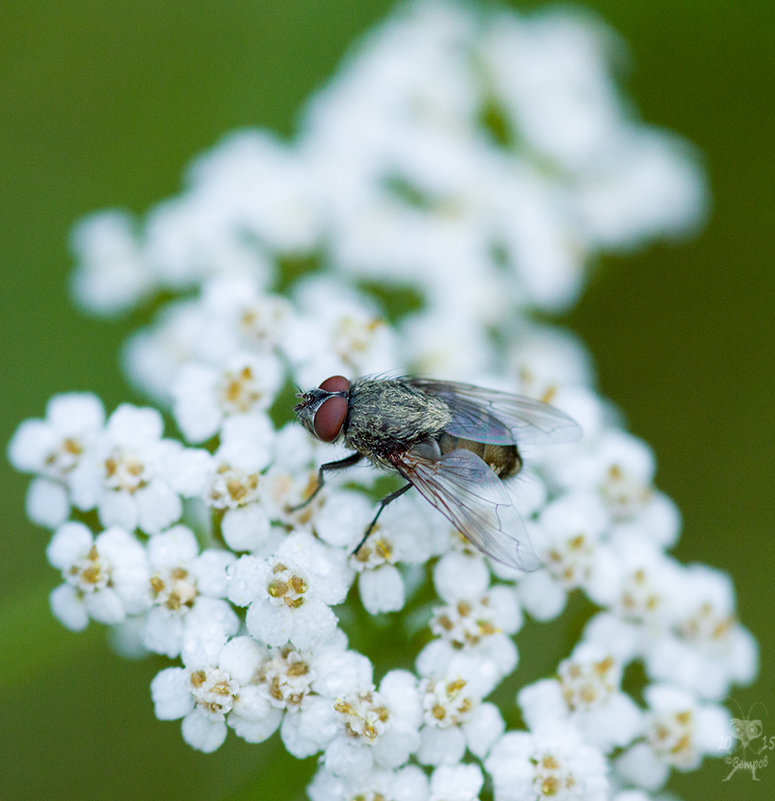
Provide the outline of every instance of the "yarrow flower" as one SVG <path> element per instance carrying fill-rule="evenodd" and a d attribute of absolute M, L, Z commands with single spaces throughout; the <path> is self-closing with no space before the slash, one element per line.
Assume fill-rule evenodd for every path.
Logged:
<path fill-rule="evenodd" d="M 240 620 L 225 599 L 228 583 L 227 568 L 237 559 L 234 555 L 221 549 L 208 549 L 200 553 L 194 533 L 182 524 L 152 537 L 147 546 L 147 557 L 151 602 L 143 634 L 143 643 L 149 650 L 165 654 L 172 659 L 179 654 L 188 629 L 199 626 L 201 620 L 221 620 L 225 632 L 236 635 Z"/>
<path fill-rule="evenodd" d="M 34 522 L 54 528 L 68 519 L 72 505 L 71 476 L 93 445 L 104 425 L 104 411 L 101 401 L 93 395 L 86 393 L 69 393 L 53 397 L 48 403 L 46 419 L 40 420 L 27 420 L 20 425 L 9 445 L 8 453 L 10 461 L 17 469 L 37 476 L 30 486 L 27 497 L 27 513 Z"/>
<path fill-rule="evenodd" d="M 69 522 L 62 525 L 55 533 L 47 549 L 48 559 L 52 566 L 61 570 L 64 583 L 51 593 L 52 612 L 67 627 L 77 631 L 85 628 L 90 618 L 106 624 L 120 623 L 129 615 L 143 612 L 149 604 L 148 569 L 144 549 L 129 532 L 119 528 L 110 528 L 95 537 L 86 525 L 76 522 Z"/>
<path fill-rule="evenodd" d="M 575 649 L 572 657 L 559 663 L 557 679 L 544 679 L 519 691 L 518 700 L 526 721 L 531 728 L 539 727 L 546 718 L 566 721 L 576 727 L 585 740 L 607 753 L 615 747 L 629 744 L 642 730 L 642 714 L 633 699 L 621 690 L 622 667 L 613 656 L 598 647 L 583 643 Z"/>
<path fill-rule="evenodd" d="M 607 799 L 609 789 L 606 762 L 601 752 L 593 746 L 584 744 L 575 729 L 555 724 L 549 724 L 534 733 L 508 732 L 494 746 L 484 765 L 492 777 L 496 801 L 508 801 L 526 798 L 535 799 L 568 799 L 581 798 L 593 801 Z"/>
<path fill-rule="evenodd" d="M 125 373 L 152 406 L 121 405 L 109 414 L 91 393 L 67 393 L 51 398 L 43 418 L 22 422 L 7 448 L 11 463 L 33 477 L 27 496 L 28 517 L 54 532 L 46 552 L 62 583 L 51 593 L 52 612 L 68 629 L 81 630 L 93 620 L 134 636 L 134 646 L 175 660 L 151 680 L 152 705 L 159 720 L 180 720 L 183 740 L 200 751 L 213 752 L 231 735 L 257 744 L 276 734 L 293 757 L 319 759 L 307 792 L 311 801 L 475 801 L 491 785 L 495 800 L 644 801 L 665 784 L 672 770 L 693 770 L 725 740 L 729 716 L 720 704 L 732 685 L 750 682 L 757 672 L 757 643 L 736 616 L 734 589 L 726 574 L 703 565 L 684 566 L 668 552 L 680 535 L 680 513 L 655 484 L 656 454 L 627 431 L 610 403 L 596 391 L 592 358 L 573 333 L 535 322 L 536 313 L 569 308 L 583 289 L 588 266 L 603 252 L 692 231 L 703 217 L 705 183 L 688 145 L 670 133 L 640 124 L 614 82 L 610 61 L 613 35 L 598 22 L 562 10 L 521 16 L 503 8 L 480 9 L 448 0 L 419 0 L 402 6 L 367 37 L 305 107 L 297 134 L 285 143 L 268 131 L 235 132 L 194 161 L 182 192 L 137 219 L 115 209 L 93 215 L 75 228 L 73 289 L 80 305 L 100 315 L 155 309 L 122 351 Z M 518 446 L 524 469 L 503 485 L 521 514 L 540 565 L 521 573 L 474 550 L 446 518 L 414 492 L 391 502 L 356 553 L 379 498 L 394 489 L 369 465 L 333 475 L 319 492 L 320 465 L 345 457 L 343 448 L 313 439 L 293 418 L 293 392 L 332 375 L 439 375 L 530 396 L 568 412 L 585 430 L 582 440 L 549 448 Z M 577 642 L 559 644 L 545 675 L 516 675 L 519 690 L 494 694 L 517 669 L 538 624 L 558 617 L 579 593 L 595 607 Z M 524 728 L 509 726 L 521 710 Z"/>
<path fill-rule="evenodd" d="M 243 556 L 233 568 L 229 590 L 229 599 L 239 606 L 247 606 L 246 623 L 249 631 L 260 641 L 270 645 L 280 646 L 288 642 L 302 649 L 321 644 L 332 637 L 336 629 L 337 619 L 329 606 L 343 601 L 352 578 L 346 566 L 343 553 L 330 551 L 306 532 L 298 531 L 288 536 L 277 551 L 266 559 L 249 556 Z"/>
<path fill-rule="evenodd" d="M 725 753 L 725 736 L 729 729 L 729 712 L 718 705 L 700 703 L 691 693 L 666 685 L 653 684 L 647 688 L 645 694 L 649 707 L 643 739 L 625 752 L 615 763 L 616 770 L 626 782 L 652 790 L 660 789 L 668 777 L 671 767 L 682 771 L 695 770 L 705 755 Z"/>
<path fill-rule="evenodd" d="M 140 528 L 149 533 L 155 533 L 177 521 L 182 513 L 182 499 L 176 487 L 177 473 L 169 470 L 170 462 L 180 449 L 178 443 L 162 439 L 163 419 L 156 409 L 135 407 L 124 403 L 109 417 L 104 428 L 74 469 L 70 478 L 70 491 L 75 506 L 82 510 L 96 509 L 103 526 L 118 525 L 130 530 Z"/>

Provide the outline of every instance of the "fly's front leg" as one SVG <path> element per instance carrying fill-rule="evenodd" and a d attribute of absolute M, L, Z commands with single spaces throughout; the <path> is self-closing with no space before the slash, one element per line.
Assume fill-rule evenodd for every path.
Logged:
<path fill-rule="evenodd" d="M 363 458 L 360 453 L 356 452 L 342 459 L 321 465 L 318 472 L 318 485 L 309 497 L 301 503 L 287 510 L 292 513 L 300 510 L 310 504 L 318 494 L 324 485 L 324 475 L 325 471 L 341 469 L 353 466 Z"/>
<path fill-rule="evenodd" d="M 351 554 L 356 556 L 373 530 L 381 513 L 387 505 L 413 487 L 413 483 L 409 482 L 397 490 L 384 497 L 380 502 L 379 508 L 376 514 L 368 526 L 361 540 Z"/>

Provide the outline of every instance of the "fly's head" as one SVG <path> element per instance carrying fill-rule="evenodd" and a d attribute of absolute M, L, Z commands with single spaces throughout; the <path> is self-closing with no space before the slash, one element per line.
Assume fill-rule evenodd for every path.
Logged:
<path fill-rule="evenodd" d="M 350 381 L 342 376 L 332 376 L 321 383 L 319 387 L 298 394 L 300 401 L 293 409 L 302 425 L 314 436 L 325 442 L 334 442 L 342 432 L 349 408 Z"/>

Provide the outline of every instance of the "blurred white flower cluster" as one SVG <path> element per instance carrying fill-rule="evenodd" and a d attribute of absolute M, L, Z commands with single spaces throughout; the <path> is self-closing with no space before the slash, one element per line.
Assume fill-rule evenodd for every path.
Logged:
<path fill-rule="evenodd" d="M 74 236 L 76 297 L 92 311 L 112 315 L 155 299 L 154 319 L 131 338 L 124 352 L 127 374 L 157 407 L 121 406 L 108 416 L 93 394 L 74 393 L 53 397 L 43 418 L 22 422 L 8 449 L 13 465 L 35 475 L 26 498 L 29 517 L 54 532 L 46 555 L 63 579 L 51 596 L 52 611 L 69 629 L 82 630 L 91 619 L 113 626 L 125 651 L 160 653 L 177 662 L 154 677 L 150 691 L 158 718 L 181 721 L 185 742 L 207 753 L 220 747 L 229 732 L 257 744 L 276 732 L 294 757 L 320 756 L 308 794 L 313 801 L 375 798 L 398 801 L 473 801 L 488 781 L 497 801 L 540 798 L 639 801 L 663 786 L 671 770 L 692 770 L 727 741 L 728 715 L 721 702 L 732 684 L 750 682 L 756 671 L 756 643 L 736 618 L 734 592 L 727 575 L 706 566 L 680 564 L 666 552 L 677 540 L 681 520 L 672 502 L 654 487 L 655 458 L 649 447 L 622 429 L 615 411 L 595 391 L 590 357 L 572 334 L 531 321 L 530 311 L 564 309 L 576 299 L 596 253 L 690 230 L 702 216 L 705 187 L 685 142 L 639 123 L 618 93 L 609 68 L 620 43 L 598 23 L 563 11 L 529 16 L 432 1 L 407 5 L 362 41 L 330 83 L 309 104 L 294 143 L 283 143 L 266 131 L 239 131 L 193 164 L 184 192 L 154 208 L 142 223 L 113 210 L 82 221 Z M 550 401 L 577 419 L 586 431 L 581 442 L 522 453 L 527 465 L 513 488 L 543 566 L 520 575 L 472 550 L 437 511 L 410 492 L 390 505 L 357 557 L 351 554 L 374 511 L 376 470 L 366 467 L 331 480 L 310 505 L 292 511 L 314 488 L 319 464 L 337 457 L 336 448 L 313 440 L 292 418 L 292 384 L 307 388 L 334 374 L 353 376 L 390 370 L 457 378 Z M 522 684 L 514 707 L 500 708 L 486 699 L 519 665 L 516 637 L 527 615 L 541 622 L 559 617 L 574 590 L 585 594 L 598 610 L 551 677 Z M 424 643 L 415 655 L 393 642 L 403 668 L 375 676 L 373 660 L 349 647 L 345 628 L 355 604 L 371 615 L 393 614 L 410 640 Z M 387 316 L 379 303 L 405 288 L 414 304 Z M 165 438 L 162 412 L 171 414 L 182 439 Z M 627 680 L 630 666 L 641 666 L 645 688 Z M 519 708 L 527 728 L 508 730 Z"/>

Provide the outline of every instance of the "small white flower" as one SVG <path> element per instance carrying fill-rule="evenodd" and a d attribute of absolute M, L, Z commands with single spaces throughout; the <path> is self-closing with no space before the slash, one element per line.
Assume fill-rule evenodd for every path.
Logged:
<path fill-rule="evenodd" d="M 71 481 L 73 502 L 80 508 L 86 510 L 96 507 L 103 525 L 118 525 L 129 530 L 138 527 L 149 533 L 155 533 L 175 522 L 182 513 L 181 499 L 172 486 L 173 478 L 166 473 L 167 462 L 170 451 L 177 451 L 180 445 L 162 439 L 163 420 L 157 410 L 149 408 L 139 408 L 124 403 L 110 417 L 99 439 L 73 471 Z"/>
<path fill-rule="evenodd" d="M 566 385 L 588 385 L 592 382 L 593 369 L 589 355 L 580 341 L 569 331 L 543 326 L 532 326 L 522 329 L 510 346 L 508 352 L 509 374 L 516 378 L 515 392 L 529 397 L 540 399 L 547 403 L 556 403 L 558 390 Z"/>
<path fill-rule="evenodd" d="M 560 613 L 564 607 L 568 592 L 580 586 L 594 585 L 598 579 L 596 553 L 598 543 L 608 523 L 608 517 L 600 499 L 591 493 L 576 492 L 562 495 L 543 508 L 535 527 L 530 526 L 532 540 L 542 561 L 540 570 L 518 576 L 518 594 L 521 602 L 530 613 L 539 620 L 551 619 Z"/>
<path fill-rule="evenodd" d="M 635 703 L 620 688 L 623 667 L 608 653 L 598 646 L 580 644 L 574 651 L 572 657 L 560 663 L 557 679 L 546 679 L 524 688 L 518 693 L 518 701 L 529 729 L 539 728 L 543 721 L 552 719 L 566 721 L 578 729 L 585 741 L 608 753 L 614 746 L 625 746 L 639 733 L 641 726 L 641 715 Z"/>
<path fill-rule="evenodd" d="M 344 555 L 321 544 L 306 532 L 298 531 L 288 536 L 270 558 L 243 557 L 234 565 L 229 593 L 230 600 L 239 605 L 249 604 L 246 621 L 249 631 L 259 640 L 269 645 L 281 646 L 289 642 L 301 649 L 308 649 L 324 643 L 335 634 L 337 620 L 329 605 L 343 602 L 352 577 L 344 562 Z"/>
<path fill-rule="evenodd" d="M 73 294 L 81 306 L 93 313 L 107 316 L 125 312 L 147 297 L 155 287 L 156 281 L 144 254 L 135 229 L 136 224 L 125 211 L 111 210 L 91 215 L 80 222 L 72 232 L 71 246 L 78 263 L 72 277 Z"/>
<path fill-rule="evenodd" d="M 168 668 L 160 672 L 151 683 L 151 692 L 157 718 L 164 720 L 182 719 L 183 739 L 194 748 L 208 753 L 218 749 L 225 739 L 228 725 L 240 736 L 250 742 L 261 742 L 272 734 L 280 724 L 282 712 L 272 706 L 258 694 L 255 682 L 260 665 L 266 655 L 261 646 L 249 637 L 237 637 L 222 645 L 208 659 L 184 658 L 185 668 Z"/>
<path fill-rule="evenodd" d="M 244 508 L 258 499 L 258 490 L 261 479 L 259 471 L 242 465 L 235 465 L 220 460 L 217 456 L 212 459 L 210 483 L 205 500 L 206 504 L 215 509 L 234 510 Z"/>
<path fill-rule="evenodd" d="M 680 586 L 681 570 L 677 562 L 668 557 L 650 541 L 637 536 L 621 535 L 611 541 L 610 550 L 600 547 L 601 555 L 612 557 L 606 560 L 609 566 L 604 581 L 602 575 L 594 585 L 590 584 L 587 591 L 597 603 L 605 604 L 625 621 L 644 625 L 648 634 L 659 636 L 668 629 L 673 613 L 672 600 L 676 587 Z"/>
<path fill-rule="evenodd" d="M 456 600 L 453 596 L 446 596 L 450 603 L 436 610 L 430 624 L 431 631 L 456 649 L 474 648 L 487 639 L 513 634 L 519 629 L 522 623 L 521 613 L 513 594 L 506 586 L 497 586 L 491 588 L 484 594 L 468 598 L 464 596 Z"/>
<path fill-rule="evenodd" d="M 671 767 L 681 771 L 695 770 L 705 755 L 724 753 L 729 726 L 729 711 L 719 705 L 711 704 L 700 704 L 690 692 L 668 685 L 654 685 L 647 687 L 644 693 L 649 709 L 646 717 L 645 738 L 631 747 L 615 761 L 616 772 L 627 782 L 651 790 L 658 790 L 667 780 Z"/>
<path fill-rule="evenodd" d="M 655 458 L 650 448 L 640 440 L 620 430 L 608 429 L 598 437 L 583 440 L 562 463 L 553 464 L 553 480 L 563 487 L 569 489 L 581 489 L 598 493 L 614 521 L 626 522 L 638 517 L 648 506 L 652 499 Z"/>
<path fill-rule="evenodd" d="M 324 502 L 326 490 L 321 491 L 312 501 L 296 511 L 291 511 L 311 496 L 317 486 L 317 471 L 311 468 L 305 470 L 293 469 L 278 465 L 273 465 L 262 475 L 258 490 L 258 494 L 260 505 L 270 519 L 300 526 L 306 526 Z"/>
<path fill-rule="evenodd" d="M 25 420 L 17 429 L 8 446 L 8 457 L 13 466 L 20 471 L 39 474 L 53 480 L 66 483 L 69 475 L 79 463 L 83 453 L 90 447 L 101 430 L 104 420 L 103 405 L 97 397 L 89 393 L 69 393 L 52 397 L 47 404 L 46 419 Z"/>
<path fill-rule="evenodd" d="M 659 640 L 646 656 L 647 670 L 654 679 L 682 685 L 705 699 L 720 700 L 727 696 L 731 684 L 749 684 L 755 675 L 758 659 L 757 645 L 749 631 L 738 623 L 735 613 L 734 589 L 728 576 L 720 571 L 701 565 L 691 565 L 682 569 L 681 581 L 676 585 L 672 603 L 673 620 L 671 632 Z"/>
<path fill-rule="evenodd" d="M 403 575 L 395 565 L 405 557 L 412 562 L 423 549 L 416 546 L 415 538 L 428 536 L 415 522 L 392 514 L 386 521 L 384 513 L 368 537 L 350 557 L 349 564 L 359 574 L 358 589 L 364 607 L 372 614 L 398 611 L 404 607 L 406 592 Z M 340 503 L 339 496 L 330 498 L 316 517 L 315 526 L 319 534 L 329 542 L 333 542 L 333 532 L 341 532 L 340 537 L 348 548 L 359 543 L 362 534 L 374 514 L 374 505 L 363 496 L 355 496 L 350 504 Z M 332 516 L 343 521 L 337 528 L 330 526 Z M 402 507 L 407 515 L 411 514 L 412 507 Z"/>
<path fill-rule="evenodd" d="M 26 420 L 17 429 L 8 445 L 8 459 L 17 470 L 37 474 L 40 478 L 31 483 L 27 496 L 27 512 L 35 522 L 54 528 L 66 520 L 70 511 L 70 480 L 73 472 L 98 438 L 104 424 L 104 411 L 101 401 L 94 395 L 87 393 L 69 393 L 52 397 L 47 405 L 46 418 Z"/>
<path fill-rule="evenodd" d="M 263 479 L 262 471 L 269 462 L 271 451 L 272 426 L 264 415 L 238 415 L 224 422 L 221 445 L 213 456 L 209 457 L 203 484 L 204 503 L 215 509 L 226 510 L 222 522 L 222 528 L 227 542 L 235 551 L 248 550 L 257 547 L 265 540 L 268 533 L 269 519 L 262 504 L 257 504 Z"/>
<path fill-rule="evenodd" d="M 89 529 L 81 523 L 69 522 L 61 526 L 54 535 L 47 549 L 49 563 L 61 570 L 65 582 L 53 591 L 50 598 L 53 614 L 66 626 L 74 630 L 84 630 L 90 618 L 103 623 L 114 624 L 123 621 L 127 616 L 143 612 L 148 606 L 148 569 L 143 547 L 130 533 L 118 528 L 111 528 L 94 537 Z"/>
<path fill-rule="evenodd" d="M 522 624 L 522 616 L 512 589 L 505 586 L 495 586 L 483 595 L 473 599 L 462 599 L 436 609 L 430 623 L 431 630 L 439 638 L 428 643 L 418 656 L 417 664 L 419 674 L 427 676 L 461 675 L 470 678 L 476 677 L 478 693 L 483 697 L 491 692 L 501 679 L 512 672 L 516 666 L 518 658 L 516 646 L 509 635 L 515 633 Z"/>
<path fill-rule="evenodd" d="M 203 286 L 201 304 L 206 318 L 217 331 L 216 335 L 225 342 L 230 341 L 229 349 L 225 353 L 246 350 L 252 352 L 269 352 L 281 350 L 289 329 L 294 323 L 294 311 L 289 301 L 280 295 L 268 294 L 261 289 L 255 275 L 221 276 L 212 279 Z"/>
<path fill-rule="evenodd" d="M 274 649 L 271 653 L 271 657 L 260 666 L 258 677 L 263 689 L 272 705 L 284 709 L 300 707 L 308 694 L 316 677 L 315 671 L 310 659 L 291 647 L 287 646 L 281 649 Z"/>
<path fill-rule="evenodd" d="M 554 724 L 534 733 L 508 732 L 494 745 L 485 763 L 486 771 L 492 776 L 496 801 L 521 801 L 525 799 L 557 799 L 564 801 L 579 799 L 586 801 L 605 801 L 608 797 L 607 764 L 601 753 L 594 747 L 583 742 L 574 727 Z"/>
<path fill-rule="evenodd" d="M 366 569 L 375 568 L 384 563 L 423 564 L 433 557 L 448 552 L 451 526 L 448 520 L 431 506 L 416 492 L 409 492 L 389 504 L 380 515 L 377 525 L 363 547 L 366 551 L 364 564 Z M 377 509 L 372 502 L 366 520 L 370 520 Z M 350 564 L 359 571 L 359 563 L 354 559 Z M 357 557 L 362 557 L 360 550 Z"/>
<path fill-rule="evenodd" d="M 250 275 L 266 282 L 272 274 L 272 266 L 261 244 L 239 232 L 238 223 L 227 218 L 228 208 L 224 198 L 218 198 L 205 191 L 194 190 L 166 200 L 156 206 L 147 216 L 145 230 L 145 251 L 147 259 L 151 262 L 160 282 L 174 291 L 184 291 L 215 276 L 224 275 Z"/>
<path fill-rule="evenodd" d="M 193 442 L 202 442 L 217 434 L 226 420 L 233 415 L 243 415 L 264 412 L 273 402 L 282 382 L 282 369 L 277 357 L 271 354 L 253 354 L 245 352 L 233 356 L 221 368 L 199 363 L 192 363 L 182 367 L 173 384 L 174 412 L 177 423 L 186 438 Z"/>
<path fill-rule="evenodd" d="M 351 776 L 366 774 L 375 764 L 384 767 L 396 768 L 403 765 L 419 744 L 420 706 L 414 677 L 406 671 L 393 670 L 383 678 L 379 691 L 372 687 L 357 687 L 335 700 L 333 707 L 336 713 L 340 734 L 326 746 L 324 761 L 326 768 L 336 775 Z"/>
<path fill-rule="evenodd" d="M 481 703 L 481 683 L 478 677 L 465 678 L 459 674 L 451 673 L 441 678 L 421 677 L 419 686 L 423 711 L 423 725 L 420 731 L 421 743 L 416 756 L 421 763 L 433 765 L 457 763 L 463 756 L 467 748 L 481 759 L 503 732 L 505 726 L 499 712 L 493 704 Z"/>
<path fill-rule="evenodd" d="M 212 549 L 200 553 L 193 532 L 184 526 L 179 525 L 152 537 L 147 547 L 151 604 L 144 630 L 143 640 L 146 647 L 171 658 L 179 654 L 188 627 L 207 625 L 215 621 L 221 621 L 225 635 L 235 635 L 240 622 L 230 606 L 224 599 L 227 589 L 227 569 L 235 560 L 234 554 Z"/>
<path fill-rule="evenodd" d="M 190 179 L 195 190 L 219 217 L 230 222 L 234 238 L 248 234 L 275 250 L 285 253 L 307 252 L 314 246 L 319 235 L 321 209 L 317 188 L 310 178 L 309 169 L 296 149 L 282 142 L 271 132 L 244 129 L 227 136 L 214 148 L 196 161 L 190 170 Z"/>
<path fill-rule="evenodd" d="M 294 379 L 302 386 L 318 385 L 322 377 L 339 374 L 348 375 L 361 375 L 390 369 L 396 364 L 394 336 L 386 322 L 368 300 L 346 285 L 330 279 L 317 277 L 303 279 L 296 287 L 295 293 L 302 317 L 286 343 L 286 351 L 294 366 Z"/>
<path fill-rule="evenodd" d="M 162 307 L 153 325 L 140 329 L 130 336 L 124 345 L 122 356 L 124 370 L 130 380 L 141 392 L 168 407 L 172 401 L 172 384 L 181 367 L 192 360 L 200 357 L 199 346 L 203 331 L 207 325 L 207 320 L 198 300 L 176 300 Z"/>

